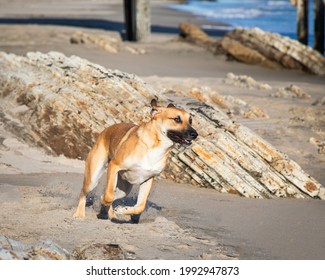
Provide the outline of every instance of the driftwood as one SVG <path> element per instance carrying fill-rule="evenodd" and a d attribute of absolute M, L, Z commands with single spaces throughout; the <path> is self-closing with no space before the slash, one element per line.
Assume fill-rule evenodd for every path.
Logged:
<path fill-rule="evenodd" d="M 1 112 L 0 117 L 5 127 L 27 142 L 42 147 L 52 154 L 84 159 L 98 134 L 105 127 L 121 121 L 130 121 L 138 123 L 148 116 L 150 109 L 147 105 L 153 96 L 158 96 L 161 102 L 167 102 L 166 97 L 152 88 L 136 76 L 118 71 L 112 71 L 75 56 L 67 57 L 60 53 L 52 52 L 47 54 L 37 53 L 28 53 L 26 58 L 0 52 L 0 104 Z M 212 187 L 221 192 L 235 193 L 246 197 L 265 198 L 277 197 L 316 198 L 325 199 L 324 187 L 284 154 L 246 127 L 233 121 L 212 102 L 204 103 L 190 97 L 184 96 L 187 101 L 182 106 L 195 115 L 193 126 L 198 130 L 200 137 L 194 144 L 187 148 L 176 145 L 173 149 L 169 164 L 163 176 L 184 183 L 193 183 L 201 186 Z"/>
<path fill-rule="evenodd" d="M 272 68 L 281 68 L 301 70 L 318 75 L 325 75 L 325 59 L 321 54 L 309 47 L 302 44 L 295 40 L 273 33 L 263 31 L 257 28 L 247 29 L 237 28 L 233 31 L 227 33 L 223 39 L 219 40 L 214 40 L 201 30 L 201 32 L 197 32 L 198 27 L 194 27 L 191 23 L 182 23 L 180 26 L 180 33 L 183 38 L 200 46 L 202 46 L 217 54 L 222 53 L 221 48 L 223 52 L 239 61 L 249 64 L 254 64 Z"/>

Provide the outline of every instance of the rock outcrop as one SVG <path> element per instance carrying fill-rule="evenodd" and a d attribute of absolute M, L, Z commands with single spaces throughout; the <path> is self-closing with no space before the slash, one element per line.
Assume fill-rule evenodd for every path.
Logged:
<path fill-rule="evenodd" d="M 258 65 L 274 69 L 280 69 L 282 68 L 299 70 L 318 75 L 325 75 L 325 57 L 318 52 L 309 47 L 304 45 L 299 42 L 275 33 L 265 32 L 258 28 L 253 28 L 249 29 L 239 28 L 227 33 L 221 40 L 215 40 L 197 27 L 189 23 L 180 23 L 180 36 L 192 43 L 206 48 L 216 54 L 225 54 L 241 62 L 248 64 Z"/>
<path fill-rule="evenodd" d="M 9 238 L 5 236 L 0 236 L 0 260 L 67 260 L 71 258 L 70 253 L 55 243 L 49 240 L 41 241 L 36 244 L 26 244 Z"/>
<path fill-rule="evenodd" d="M 93 46 L 111 53 L 117 53 L 121 51 L 125 51 L 129 52 L 133 54 L 143 54 L 146 52 L 142 49 L 133 48 L 129 46 L 125 46 L 122 42 L 122 40 L 118 33 L 109 33 L 109 35 L 96 34 L 96 32 L 86 31 L 88 32 L 82 31 L 75 31 L 70 37 L 70 44 L 84 44 L 88 45 Z"/>
<path fill-rule="evenodd" d="M 263 56 L 287 69 L 294 69 L 306 71 L 318 75 L 325 75 L 325 58 L 321 54 L 309 47 L 287 37 L 282 36 L 278 34 L 269 32 L 265 32 L 257 28 L 247 29 L 237 28 L 233 31 L 228 33 L 226 37 L 236 41 L 249 48 L 258 52 Z"/>
<path fill-rule="evenodd" d="M 90 244 L 75 248 L 72 253 L 61 247 L 53 241 L 49 240 L 40 241 L 33 244 L 29 244 L 12 239 L 5 236 L 0 236 L 0 260 L 68 260 L 72 259 L 79 260 L 118 260 L 132 260 L 136 259 L 134 253 L 123 249 L 117 244 L 102 244 L 100 243 Z"/>
<path fill-rule="evenodd" d="M 195 25 L 184 22 L 182 22 L 179 27 L 180 29 L 180 37 L 194 44 L 199 46 L 204 47 L 214 52 L 218 51 L 217 50 L 216 48 L 217 46 L 215 40 L 207 34 L 201 29 Z M 221 51 L 222 53 L 222 49 L 218 49 Z"/>
<path fill-rule="evenodd" d="M 134 75 L 110 70 L 75 56 L 67 57 L 60 53 L 52 52 L 46 54 L 38 53 L 29 53 L 24 57 L 0 52 L 0 96 L 1 120 L 7 128 L 29 143 L 43 148 L 52 154 L 59 155 L 63 154 L 67 157 L 84 159 L 99 132 L 108 126 L 121 121 L 131 121 L 137 123 L 144 120 L 144 116 L 149 116 L 149 102 L 156 95 L 162 103 L 167 101 L 167 96 L 159 92 Z M 221 192 L 235 193 L 247 197 L 261 198 L 282 197 L 304 198 L 308 197 L 324 199 L 325 193 L 322 185 L 304 171 L 298 164 L 248 128 L 230 119 L 214 102 L 208 101 L 204 103 L 193 97 L 183 96 L 183 106 L 195 116 L 193 126 L 198 130 L 200 137 L 193 145 L 187 148 L 176 145 L 173 149 L 168 167 L 163 175 L 176 181 L 196 184 L 201 186 L 212 187 Z M 173 95 L 168 95 L 168 99 L 173 99 Z"/>
<path fill-rule="evenodd" d="M 72 253 L 72 257 L 77 260 L 113 260 L 135 260 L 136 258 L 133 252 L 131 252 L 124 250 L 117 244 L 106 244 L 96 243 L 94 244 L 86 245 L 84 246 L 75 248 Z"/>

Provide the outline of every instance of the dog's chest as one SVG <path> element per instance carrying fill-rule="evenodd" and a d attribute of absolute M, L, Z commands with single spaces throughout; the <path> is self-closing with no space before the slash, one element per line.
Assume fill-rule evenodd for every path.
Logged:
<path fill-rule="evenodd" d="M 128 169 L 121 173 L 123 178 L 132 184 L 140 184 L 152 177 L 159 174 L 164 168 L 166 164 L 166 160 L 167 156 L 166 152 L 159 149 L 156 149 L 147 154 L 140 157 L 133 157 L 128 159 L 126 163 Z"/>

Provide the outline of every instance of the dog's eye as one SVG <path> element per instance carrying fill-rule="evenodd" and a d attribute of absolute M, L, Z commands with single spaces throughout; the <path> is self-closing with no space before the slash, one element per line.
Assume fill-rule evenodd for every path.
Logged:
<path fill-rule="evenodd" d="M 174 118 L 174 121 L 177 123 L 182 123 L 182 121 L 179 115 L 178 117 Z"/>
<path fill-rule="evenodd" d="M 189 123 L 191 126 L 192 122 L 192 117 L 190 117 L 189 119 Z"/>

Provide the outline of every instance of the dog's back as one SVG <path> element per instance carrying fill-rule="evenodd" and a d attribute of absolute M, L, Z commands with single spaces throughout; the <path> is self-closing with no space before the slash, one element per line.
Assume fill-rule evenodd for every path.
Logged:
<path fill-rule="evenodd" d="M 128 135 L 131 131 L 131 129 L 136 127 L 138 126 L 132 123 L 118 123 L 120 124 L 115 124 L 107 128 L 99 135 L 95 145 L 98 143 L 99 144 L 103 145 L 107 148 L 108 157 L 110 159 L 114 157 L 122 143 L 124 142 Z"/>

